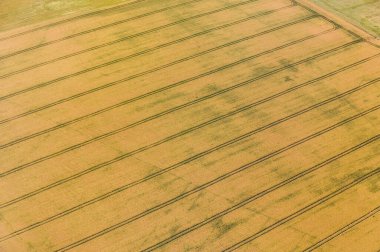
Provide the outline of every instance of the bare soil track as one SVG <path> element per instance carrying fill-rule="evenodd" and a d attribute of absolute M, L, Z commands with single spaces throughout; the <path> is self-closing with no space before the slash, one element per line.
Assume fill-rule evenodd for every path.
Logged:
<path fill-rule="evenodd" d="M 74 15 L 0 33 L 0 251 L 272 251 L 379 251 L 380 219 L 380 48 L 366 37 L 304 1 L 276 0 L 186 0 L 146 1 L 129 1 L 117 6 Z"/>

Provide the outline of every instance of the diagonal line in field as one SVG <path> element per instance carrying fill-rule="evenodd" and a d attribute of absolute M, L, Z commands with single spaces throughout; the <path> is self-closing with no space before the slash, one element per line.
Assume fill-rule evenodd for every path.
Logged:
<path fill-rule="evenodd" d="M 178 168 L 188 163 L 198 159 L 218 150 L 245 139 L 253 135 L 285 122 L 296 117 L 334 101 L 341 99 L 341 98 L 358 91 L 374 83 L 375 82 L 370 82 L 352 89 L 329 99 L 320 102 L 299 111 L 290 115 L 280 119 L 235 138 L 228 141 L 180 162 L 160 171 L 159 171 L 139 180 L 132 182 L 85 202 L 71 208 L 60 213 L 33 224 L 0 238 L 0 242 L 33 229 L 57 219 L 76 211 L 105 199 L 130 188 L 136 186 L 156 177 Z M 132 152 L 129 152 L 130 156 L 148 149 L 143 147 Z M 156 146 L 169 139 L 164 139 L 156 143 L 152 145 Z M 378 136 L 370 141 L 371 142 L 377 140 Z M 170 140 L 175 138 L 169 136 Z M 152 146 L 149 146 L 150 149 Z"/>
<path fill-rule="evenodd" d="M 161 117 L 171 113 L 204 101 L 210 99 L 219 95 L 241 87 L 242 86 L 250 84 L 253 81 L 273 74 L 281 71 L 285 69 L 290 68 L 329 53 L 329 52 L 334 51 L 340 48 L 344 48 L 352 44 L 358 43 L 360 41 L 353 41 L 351 42 L 333 49 L 331 49 L 313 56 L 274 70 L 250 80 L 242 82 L 236 85 L 220 90 L 219 91 L 194 100 L 172 108 L 133 123 L 126 126 L 118 129 L 85 141 L 59 151 L 37 159 L 33 161 L 24 164 L 11 169 L 0 174 L 0 178 L 19 171 L 24 169 L 28 167 L 71 151 L 82 147 L 109 136 L 117 134 L 126 130 Z M 111 160 L 112 162 L 116 160 L 123 159 L 123 155 L 118 157 Z M 89 169 L 82 172 L 86 173 L 90 171 Z M 77 174 L 72 176 L 77 176 Z"/>
<path fill-rule="evenodd" d="M 304 251 L 310 252 L 315 250 L 325 244 L 339 236 L 353 228 L 369 218 L 380 212 L 380 206 L 377 206 L 377 207 L 348 224 L 334 232 L 306 249 Z"/>
<path fill-rule="evenodd" d="M 100 13 L 105 13 L 127 7 L 127 6 L 135 4 L 146 1 L 147 0 L 135 0 L 135 1 L 120 5 L 119 5 L 112 7 L 91 12 L 69 18 L 52 23 L 42 26 L 38 27 L 25 31 L 5 37 L 1 38 L 0 37 L 0 41 L 2 41 L 17 37 L 31 33 L 37 31 L 55 26 L 59 25 L 76 20 L 83 18 L 86 18 L 92 16 L 97 15 Z"/>
<path fill-rule="evenodd" d="M 206 50 L 168 63 L 124 78 L 114 81 L 105 84 L 95 88 L 70 96 L 34 109 L 25 112 L 5 119 L 0 120 L 0 125 L 35 113 L 58 105 L 81 97 L 120 84 L 125 84 L 125 82 L 150 74 L 187 61 L 207 54 L 242 42 L 262 36 L 270 33 L 296 24 L 301 23 L 310 19 L 315 18 L 315 16 L 311 16 L 306 18 L 305 18 L 272 28 L 268 30 L 261 32 L 226 43 L 216 47 L 212 48 Z M 167 43 L 158 46 L 153 48 L 149 49 L 127 56 L 126 57 L 132 58 L 138 56 L 140 56 L 148 52 L 154 51 L 160 48 L 172 45 L 172 42 L 177 43 L 191 38 L 195 35 L 199 36 L 199 33 Z M 240 23 L 247 21 L 247 19 L 241 20 L 218 27 L 216 29 L 221 29 Z M 119 60 L 116 59 L 111 62 L 115 62 Z M 159 90 L 165 89 L 165 88 L 157 89 Z M 123 60 L 127 58 L 122 58 Z"/>
<path fill-rule="evenodd" d="M 144 17 L 154 14 L 155 14 L 175 8 L 179 6 L 185 5 L 191 3 L 200 1 L 202 0 L 194 0 L 187 2 L 178 4 L 178 5 L 168 7 L 139 15 L 135 17 L 125 19 L 114 22 L 110 24 L 105 25 L 88 30 L 73 34 L 69 36 L 55 40 L 54 39 L 54 43 L 60 42 L 83 35 L 103 29 L 111 27 L 117 25 Z M 0 79 L 6 78 L 20 73 L 34 69 L 38 67 L 50 64 L 66 58 L 72 54 L 70 54 L 60 57 L 47 61 L 30 66 L 16 71 L 5 74 L 1 76 L 0 75 Z"/>
<path fill-rule="evenodd" d="M 43 130 L 21 138 L 12 141 L 2 145 L 0 145 L 0 150 L 28 140 L 59 129 L 78 122 L 92 117 L 106 112 L 111 110 L 128 104 L 132 102 L 132 101 L 136 101 L 136 98 L 132 98 L 99 110 L 89 114 L 74 119 L 60 124 L 50 128 Z M 379 53 L 351 64 L 343 67 L 332 72 L 323 75 L 316 78 L 312 80 L 295 86 L 290 90 L 294 90 L 323 79 L 327 78 L 345 71 L 349 69 L 369 61 L 380 56 L 380 53 Z M 268 97 L 264 99 L 267 100 L 272 98 Z M 143 95 L 144 99 L 147 96 Z M 279 95 L 278 93 L 274 95 Z M 283 91 L 286 92 L 288 91 Z"/>
<path fill-rule="evenodd" d="M 297 174 L 285 180 L 266 189 L 247 198 L 239 203 L 216 214 L 210 217 L 179 232 L 174 235 L 163 240 L 153 245 L 146 249 L 148 251 L 154 250 L 163 246 L 198 229 L 215 220 L 246 205 L 275 191 L 291 183 L 300 179 L 305 176 L 326 166 L 358 150 L 363 148 L 380 139 L 380 134 L 370 138 L 361 143 L 346 150 L 332 157 Z"/>
<path fill-rule="evenodd" d="M 289 65 L 282 67 L 276 69 L 256 77 L 252 79 L 221 90 L 175 107 L 169 109 L 130 124 L 123 127 L 98 136 L 93 138 L 66 148 L 59 151 L 18 166 L 0 174 L 0 178 L 33 165 L 66 153 L 97 141 L 104 138 L 117 134 L 126 130 L 145 123 L 156 119 L 171 113 L 193 105 L 204 101 L 251 83 L 251 82 L 271 75 L 284 70 L 314 59 L 329 53 L 330 52 L 361 42 L 360 40 L 356 40 L 329 50 L 323 52 Z M 319 36 L 330 31 L 324 31 L 324 32 L 306 37 L 286 44 L 276 48 L 254 55 L 248 57 L 204 73 L 179 82 L 178 82 L 166 87 L 170 87 L 174 85 L 181 85 L 187 82 L 193 81 L 226 69 L 240 64 L 271 52 L 285 48 L 290 46 Z"/>
<path fill-rule="evenodd" d="M 162 29 L 177 25 L 190 20 L 210 15 L 219 12 L 230 9 L 247 4 L 252 2 L 259 1 L 257 0 L 249 0 L 240 3 L 234 4 L 218 9 L 207 12 L 190 17 L 180 20 L 164 25 L 159 26 L 148 30 L 131 35 L 112 41 L 108 42 L 80 51 L 80 53 L 86 52 L 105 47 L 114 44 L 133 38 L 145 35 Z M 38 45 L 17 51 L 6 55 L 0 56 L 0 60 L 2 60 L 8 58 L 43 47 L 51 44 L 54 42 L 47 42 Z"/>
<path fill-rule="evenodd" d="M 226 252 L 229 251 L 233 251 L 258 238 L 286 223 L 311 210 L 318 206 L 335 197 L 343 193 L 353 187 L 359 184 L 369 178 L 379 174 L 380 170 L 380 167 L 360 177 L 349 183 L 337 190 L 317 200 L 301 209 L 282 219 L 278 221 L 256 233 L 244 239 L 230 247 L 222 251 Z"/>
<path fill-rule="evenodd" d="M 56 251 L 66 251 L 82 244 L 90 241 L 115 230 L 135 220 L 147 215 L 160 209 L 177 201 L 187 197 L 210 186 L 252 167 L 253 166 L 263 162 L 271 158 L 289 150 L 306 142 L 342 126 L 348 123 L 364 116 L 379 109 L 380 105 L 377 106 L 357 114 L 317 132 L 314 133 L 277 150 L 261 157 L 236 169 L 193 189 L 178 196 L 168 201 L 164 202 L 133 217 L 127 219 L 109 227 L 64 247 Z M 242 202 L 240 204 L 242 205 L 246 202 Z"/>

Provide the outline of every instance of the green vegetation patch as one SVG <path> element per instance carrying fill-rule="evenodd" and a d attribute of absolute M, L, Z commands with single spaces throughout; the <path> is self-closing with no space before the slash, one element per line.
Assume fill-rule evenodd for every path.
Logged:
<path fill-rule="evenodd" d="M 325 8 L 332 11 L 341 16 L 350 22 L 356 25 L 361 27 L 371 34 L 380 37 L 380 0 L 312 0 L 312 1 Z"/>

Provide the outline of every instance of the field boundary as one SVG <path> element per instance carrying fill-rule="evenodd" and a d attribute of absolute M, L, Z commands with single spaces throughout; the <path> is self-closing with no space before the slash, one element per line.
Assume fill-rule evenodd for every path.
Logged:
<path fill-rule="evenodd" d="M 380 37 L 378 37 L 353 22 L 336 14 L 332 11 L 321 6 L 309 0 L 294 0 L 297 4 L 305 8 L 315 12 L 323 16 L 329 20 L 337 25 L 342 27 L 347 30 L 359 36 L 372 45 L 380 48 Z"/>

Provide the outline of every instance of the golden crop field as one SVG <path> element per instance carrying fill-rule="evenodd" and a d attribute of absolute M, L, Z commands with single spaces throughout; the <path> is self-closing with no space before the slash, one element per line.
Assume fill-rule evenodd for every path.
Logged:
<path fill-rule="evenodd" d="M 47 20 L 0 32 L 0 251 L 225 251 L 380 251 L 380 46 L 320 12 L 303 0 L 138 0 Z"/>

